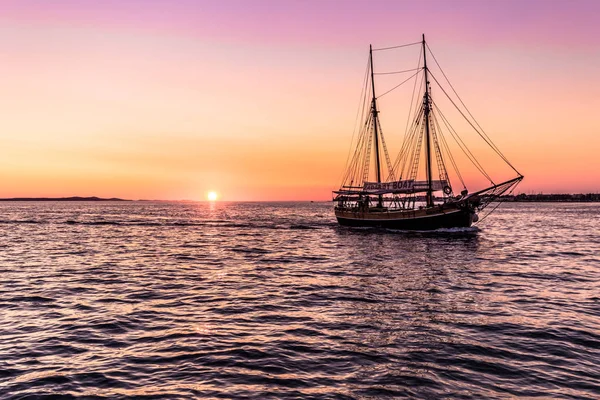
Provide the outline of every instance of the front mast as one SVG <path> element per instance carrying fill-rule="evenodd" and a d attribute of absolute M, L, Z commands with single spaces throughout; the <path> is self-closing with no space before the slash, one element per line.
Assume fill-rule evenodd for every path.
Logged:
<path fill-rule="evenodd" d="M 376 169 L 376 178 L 378 183 L 382 182 L 381 181 L 381 173 L 380 162 L 378 138 L 378 113 L 376 105 L 376 101 L 374 80 L 373 59 L 372 49 L 372 45 L 370 45 L 370 63 L 371 71 L 372 93 L 372 108 L 374 131 L 375 147 Z M 381 194 L 378 197 L 378 206 L 383 208 L 383 198 Z"/>
<path fill-rule="evenodd" d="M 426 153 L 427 163 L 426 167 L 427 173 L 427 182 L 428 186 L 426 198 L 426 203 L 427 207 L 433 207 L 434 204 L 433 199 L 432 174 L 431 161 L 430 136 L 429 116 L 430 112 L 430 103 L 428 87 L 429 85 L 427 64 L 426 63 L 426 44 L 424 35 L 423 33 L 422 40 L 423 52 L 425 85 L 424 104 L 424 113 L 426 133 Z"/>

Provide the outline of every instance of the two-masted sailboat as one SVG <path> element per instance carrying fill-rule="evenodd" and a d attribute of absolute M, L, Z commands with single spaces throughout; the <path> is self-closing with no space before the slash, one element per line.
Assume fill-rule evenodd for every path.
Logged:
<path fill-rule="evenodd" d="M 364 110 L 354 153 L 349 159 L 340 189 L 334 192 L 335 214 L 340 225 L 355 226 L 370 226 L 406 230 L 430 230 L 442 228 L 467 227 L 478 221 L 478 213 L 502 195 L 513 190 L 523 177 L 504 156 L 472 116 L 452 86 L 427 45 L 423 34 L 422 42 L 380 49 L 369 48 L 369 72 L 363 93 L 371 92 L 370 101 L 363 101 Z M 403 144 L 395 163 L 391 163 L 381 128 L 374 78 L 377 74 L 373 68 L 373 51 L 395 49 L 418 44 L 421 48 L 418 68 L 398 72 L 414 71 L 413 76 L 394 88 L 414 78 L 413 98 L 419 75 L 423 83 L 422 101 L 416 102 L 413 113 L 412 103 Z M 432 98 L 430 77 L 434 80 L 455 108 L 487 146 L 516 174 L 515 178 L 496 183 L 469 149 Z M 489 182 L 489 186 L 474 192 L 469 192 L 450 149 L 449 141 L 445 137 L 445 131 L 452 137 L 467 159 Z M 427 54 L 432 56 L 445 80 L 452 90 L 446 91 L 427 65 Z M 456 193 L 446 166 L 448 160 L 454 171 L 453 178 L 461 183 L 460 193 Z M 387 168 L 387 177 L 383 173 L 382 160 Z"/>

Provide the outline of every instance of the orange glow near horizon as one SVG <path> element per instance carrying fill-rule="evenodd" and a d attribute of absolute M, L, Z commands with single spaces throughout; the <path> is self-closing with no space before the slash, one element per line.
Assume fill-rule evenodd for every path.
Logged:
<path fill-rule="evenodd" d="M 85 5 L 73 0 L 46 10 L 29 1 L 0 4 L 0 49 L 3 55 L 1 110 L 0 197 L 38 197 L 89 196 L 176 200 L 205 200 L 208 192 L 218 187 L 218 197 L 227 200 L 331 200 L 331 191 L 338 188 L 349 150 L 370 42 L 379 47 L 419 40 L 423 30 L 435 55 L 466 104 L 506 156 L 526 177 L 516 192 L 600 192 L 600 119 L 596 118 L 600 95 L 600 82 L 593 78 L 600 67 L 599 29 L 592 17 L 599 8 L 596 3 L 583 1 L 576 7 L 539 2 L 457 2 L 450 8 L 445 1 L 433 2 L 439 10 L 424 22 L 416 17 L 432 11 L 432 5 L 383 1 L 378 10 L 360 0 L 343 7 L 312 1 L 291 4 L 258 0 L 253 2 L 177 3 L 142 3 L 137 0 L 103 6 Z M 393 104 L 379 114 L 392 159 L 397 157 L 406 121 L 397 122 Z M 475 186 L 481 183 L 475 174 L 465 173 L 466 180 Z M 490 159 L 491 172 L 506 173 Z M 394 16 L 403 15 L 407 22 L 399 27 Z M 359 15 L 366 22 L 359 27 L 352 23 Z"/>

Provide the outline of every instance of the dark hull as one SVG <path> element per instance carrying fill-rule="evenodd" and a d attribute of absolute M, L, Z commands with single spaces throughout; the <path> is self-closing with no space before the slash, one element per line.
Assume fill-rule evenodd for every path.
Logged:
<path fill-rule="evenodd" d="M 355 218 L 346 216 L 336 215 L 338 221 L 341 225 L 357 227 L 376 227 L 403 230 L 414 230 L 418 231 L 433 230 L 443 228 L 471 227 L 475 214 L 466 210 L 458 210 L 453 212 L 435 214 L 417 217 L 385 218 L 369 219 L 367 214 L 364 218 L 358 217 Z"/>

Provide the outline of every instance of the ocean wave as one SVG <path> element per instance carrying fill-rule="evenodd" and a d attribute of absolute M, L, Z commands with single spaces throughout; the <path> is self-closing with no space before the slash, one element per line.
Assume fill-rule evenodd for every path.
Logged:
<path fill-rule="evenodd" d="M 0 334 L 0 399 L 68 398 L 141 398 L 164 399 L 211 398 L 291 398 L 338 399 L 402 397 L 423 398 L 478 398 L 539 397 L 599 398 L 598 355 L 600 348 L 600 271 L 596 267 L 597 227 L 588 214 L 569 213 L 569 224 L 554 224 L 566 216 L 552 205 L 543 205 L 545 211 L 533 216 L 529 205 L 504 207 L 478 227 L 419 232 L 339 227 L 323 205 L 257 204 L 226 204 L 211 208 L 190 204 L 143 204 L 137 205 L 35 204 L 26 209 L 5 207 L 0 227 L 2 272 Z"/>

